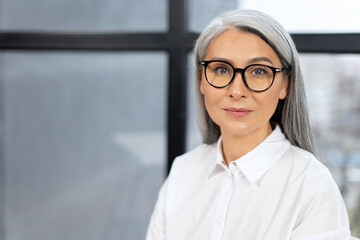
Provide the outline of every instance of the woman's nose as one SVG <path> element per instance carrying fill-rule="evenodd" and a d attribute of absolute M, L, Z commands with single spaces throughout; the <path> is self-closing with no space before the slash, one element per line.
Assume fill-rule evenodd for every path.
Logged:
<path fill-rule="evenodd" d="M 229 97 L 235 99 L 233 100 L 238 100 L 244 97 L 248 97 L 250 93 L 250 90 L 246 87 L 242 74 L 241 75 L 238 71 L 234 77 L 234 78 L 232 82 L 229 87 L 228 91 Z"/>

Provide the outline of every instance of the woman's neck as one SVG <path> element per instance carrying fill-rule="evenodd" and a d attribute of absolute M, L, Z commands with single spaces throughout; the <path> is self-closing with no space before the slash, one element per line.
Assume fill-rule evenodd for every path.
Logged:
<path fill-rule="evenodd" d="M 243 156 L 252 150 L 268 137 L 272 131 L 270 123 L 268 125 L 255 130 L 248 134 L 242 135 L 235 135 L 221 130 L 222 140 L 221 145 L 224 159 L 227 165 L 234 161 Z"/>

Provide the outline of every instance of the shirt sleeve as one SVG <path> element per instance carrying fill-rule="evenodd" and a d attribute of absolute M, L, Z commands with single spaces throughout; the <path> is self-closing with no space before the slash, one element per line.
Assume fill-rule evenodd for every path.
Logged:
<path fill-rule="evenodd" d="M 155 205 L 155 208 L 152 214 L 148 228 L 147 233 L 146 240 L 165 240 L 166 238 L 165 216 L 165 208 L 166 196 L 167 192 L 168 180 L 166 180 L 162 186 L 159 193 L 157 201 Z"/>
<path fill-rule="evenodd" d="M 298 224 L 293 231 L 292 234 L 291 240 L 350 240 L 350 233 L 349 222 L 346 209 L 340 193 L 336 186 L 333 189 L 321 190 L 304 200 L 302 209 L 300 209 L 300 219 Z"/>

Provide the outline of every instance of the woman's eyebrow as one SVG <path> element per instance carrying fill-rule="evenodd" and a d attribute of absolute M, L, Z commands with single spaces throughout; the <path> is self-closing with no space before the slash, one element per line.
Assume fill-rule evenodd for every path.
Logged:
<path fill-rule="evenodd" d="M 231 63 L 231 60 L 229 59 L 224 58 L 220 57 L 214 57 L 209 60 L 216 60 L 225 61 Z"/>
<path fill-rule="evenodd" d="M 273 65 L 274 65 L 270 58 L 266 57 L 256 57 L 249 59 L 247 62 L 247 64 L 253 64 L 255 63 L 264 61 L 269 63 Z M 230 59 L 219 57 L 214 57 L 209 60 L 217 60 L 224 61 L 228 62 L 232 64 L 232 61 Z"/>
<path fill-rule="evenodd" d="M 273 62 L 271 61 L 272 60 L 266 57 L 256 57 L 254 58 L 253 58 L 249 60 L 248 59 L 248 64 L 256 63 L 259 62 L 264 61 L 269 63 L 273 65 Z"/>

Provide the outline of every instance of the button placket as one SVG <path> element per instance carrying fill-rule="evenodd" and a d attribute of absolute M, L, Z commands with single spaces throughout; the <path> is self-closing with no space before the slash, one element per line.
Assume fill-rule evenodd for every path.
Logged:
<path fill-rule="evenodd" d="M 222 182 L 217 200 L 217 208 L 212 231 L 210 239 L 213 240 L 220 240 L 223 234 L 224 229 L 228 210 L 229 206 L 234 190 L 233 174 L 229 171 L 226 171 L 225 174 L 224 178 Z"/>

